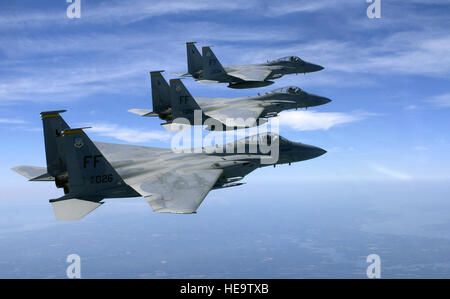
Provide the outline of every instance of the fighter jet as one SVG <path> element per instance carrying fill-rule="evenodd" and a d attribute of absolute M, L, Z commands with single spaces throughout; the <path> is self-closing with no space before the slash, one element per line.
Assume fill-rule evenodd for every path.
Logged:
<path fill-rule="evenodd" d="M 144 197 L 155 212 L 177 213 L 181 214 L 195 213 L 210 190 L 241 185 L 240 180 L 255 169 L 264 166 L 296 162 L 315 158 L 326 153 L 324 149 L 304 144 L 290 141 L 276 134 L 269 133 L 252 136 L 220 146 L 225 150 L 219 151 L 217 146 L 211 146 L 199 149 L 202 151 L 178 153 L 169 149 L 99 142 L 92 142 L 82 128 L 70 128 L 59 114 L 66 110 L 42 112 L 47 167 L 21 166 L 12 169 L 32 181 L 54 181 L 57 188 L 63 188 L 65 195 L 59 198 L 50 200 L 56 220 L 79 220 L 103 204 L 103 199 L 112 198 Z"/>
<path fill-rule="evenodd" d="M 237 89 L 254 88 L 266 86 L 273 84 L 274 82 L 269 80 L 281 78 L 283 75 L 290 74 L 307 73 L 319 71 L 324 69 L 322 66 L 307 62 L 296 56 L 291 56 L 285 57 L 259 64 L 247 65 L 223 66 L 216 57 L 210 47 L 202 47 L 202 56 L 199 52 L 195 45 L 195 42 L 187 42 L 187 51 L 188 73 L 181 75 L 187 77 L 191 76 L 200 82 L 210 82 L 229 83 L 228 87 Z"/>
<path fill-rule="evenodd" d="M 217 120 L 220 124 L 225 125 L 227 129 L 234 128 L 238 128 L 253 127 L 266 122 L 268 118 L 276 116 L 282 111 L 292 109 L 313 107 L 329 103 L 331 100 L 327 98 L 309 93 L 295 86 L 291 86 L 277 89 L 266 93 L 248 97 L 226 98 L 215 98 L 193 97 L 184 85 L 180 79 L 176 79 L 170 80 L 170 86 L 161 74 L 162 71 L 155 71 L 150 73 L 151 77 L 153 110 L 145 109 L 130 109 L 129 111 L 142 116 L 158 117 L 166 121 L 163 125 L 184 121 L 187 119 L 191 125 L 195 125 L 194 118 L 194 111 L 201 111 L 204 119 L 211 118 Z"/>

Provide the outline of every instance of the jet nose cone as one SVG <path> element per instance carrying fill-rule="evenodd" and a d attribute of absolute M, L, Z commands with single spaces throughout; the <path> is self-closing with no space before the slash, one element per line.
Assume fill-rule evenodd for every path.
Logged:
<path fill-rule="evenodd" d="M 309 150 L 309 152 L 311 156 L 311 158 L 315 158 L 324 155 L 327 151 L 319 147 L 313 146 L 311 146 Z"/>
<path fill-rule="evenodd" d="M 326 153 L 327 153 L 327 151 L 321 148 L 317 148 L 316 151 L 317 156 L 315 157 L 318 157 Z"/>
<path fill-rule="evenodd" d="M 315 146 L 299 143 L 297 143 L 298 153 L 299 160 L 306 160 L 313 159 L 325 154 L 327 151 L 321 148 Z"/>
<path fill-rule="evenodd" d="M 321 97 L 320 102 L 321 105 L 323 105 L 331 102 L 333 100 L 323 97 Z"/>
<path fill-rule="evenodd" d="M 308 106 L 312 106 L 310 107 L 324 105 L 333 101 L 328 98 L 320 96 L 313 94 L 309 94 L 310 96 L 308 102 Z"/>
<path fill-rule="evenodd" d="M 319 65 L 313 64 L 310 65 L 311 72 L 315 72 L 320 71 L 324 69 L 325 68 Z"/>

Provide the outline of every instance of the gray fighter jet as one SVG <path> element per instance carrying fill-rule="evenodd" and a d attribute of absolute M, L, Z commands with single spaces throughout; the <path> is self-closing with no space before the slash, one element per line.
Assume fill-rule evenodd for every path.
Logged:
<path fill-rule="evenodd" d="M 276 116 L 279 112 L 290 109 L 305 108 L 323 105 L 332 101 L 327 98 L 306 92 L 295 86 L 280 88 L 264 94 L 249 97 L 227 98 L 215 98 L 193 97 L 179 79 L 170 80 L 170 86 L 161 74 L 162 71 L 155 71 L 150 73 L 151 77 L 153 110 L 143 109 L 130 109 L 129 111 L 142 116 L 158 117 L 167 122 L 162 124 L 163 125 L 174 123 L 187 119 L 191 125 L 194 125 L 194 112 L 200 110 L 202 113 L 202 118 L 212 118 L 229 128 L 243 128 L 256 126 L 265 122 L 267 118 Z"/>
<path fill-rule="evenodd" d="M 283 75 L 290 74 L 307 73 L 319 71 L 325 68 L 321 66 L 307 62 L 296 56 L 289 56 L 259 64 L 248 65 L 222 66 L 210 47 L 202 47 L 202 56 L 195 46 L 195 42 L 187 42 L 187 51 L 188 73 L 181 75 L 186 77 L 191 76 L 201 82 L 210 82 L 229 83 L 228 87 L 237 89 L 254 88 L 266 86 L 273 84 L 274 82 L 269 80 L 281 78 Z"/>
<path fill-rule="evenodd" d="M 210 190 L 235 186 L 242 184 L 240 180 L 258 167 L 301 161 L 314 158 L 323 155 L 326 151 L 317 147 L 289 141 L 275 134 L 256 135 L 220 146 L 224 151 L 217 150 L 217 146 L 201 148 L 199 152 L 177 153 L 169 149 L 98 142 L 92 142 L 82 128 L 70 128 L 60 115 L 61 111 L 41 112 L 43 122 L 47 167 L 21 166 L 12 169 L 32 181 L 54 181 L 58 188 L 63 188 L 65 195 L 57 199 L 50 200 L 57 220 L 79 220 L 103 204 L 102 199 L 110 198 L 144 197 L 155 212 L 180 213 L 194 213 L 207 195 Z"/>

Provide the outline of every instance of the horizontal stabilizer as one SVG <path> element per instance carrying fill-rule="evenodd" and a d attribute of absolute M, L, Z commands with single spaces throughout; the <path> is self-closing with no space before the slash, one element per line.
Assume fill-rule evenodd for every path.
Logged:
<path fill-rule="evenodd" d="M 56 220 L 67 221 L 73 221 L 81 219 L 103 204 L 102 202 L 97 202 L 84 200 L 80 199 L 72 198 L 73 199 L 54 200 L 50 200 L 53 208 Z"/>
<path fill-rule="evenodd" d="M 179 72 L 169 72 L 170 75 L 181 77 L 192 77 L 192 74 Z"/>
<path fill-rule="evenodd" d="M 27 166 L 18 166 L 13 168 L 12 169 L 12 170 L 25 177 L 31 181 L 53 181 L 54 179 L 55 178 L 47 173 L 47 169 L 45 167 Z"/>
<path fill-rule="evenodd" d="M 152 111 L 153 110 L 145 109 L 129 109 L 128 111 L 132 113 L 139 114 L 137 115 L 148 117 L 158 117 L 158 114 Z"/>
<path fill-rule="evenodd" d="M 55 178 L 47 173 L 46 173 L 44 174 L 43 174 L 34 178 L 30 179 L 30 181 L 54 181 L 55 179 Z"/>

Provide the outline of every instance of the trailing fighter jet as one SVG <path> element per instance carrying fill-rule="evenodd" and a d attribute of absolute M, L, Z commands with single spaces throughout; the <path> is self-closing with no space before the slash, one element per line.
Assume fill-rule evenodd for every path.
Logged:
<path fill-rule="evenodd" d="M 237 89 L 254 88 L 266 86 L 273 84 L 274 82 L 269 80 L 281 78 L 283 75 L 290 74 L 307 73 L 319 71 L 325 68 L 321 66 L 307 62 L 296 56 L 289 56 L 259 64 L 248 65 L 222 66 L 210 47 L 202 47 L 202 56 L 195 46 L 195 42 L 187 42 L 187 51 L 188 73 L 181 75 L 186 77 L 191 76 L 201 82 L 210 82 L 229 83 L 228 87 Z"/>
<path fill-rule="evenodd" d="M 57 220 L 79 220 L 103 204 L 102 200 L 108 198 L 144 197 L 155 212 L 180 213 L 194 213 L 207 195 L 210 190 L 241 185 L 240 180 L 255 169 L 263 166 L 288 163 L 306 160 L 323 155 L 326 151 L 317 147 L 289 141 L 279 135 L 267 133 L 263 135 L 256 135 L 220 146 L 223 150 L 219 151 L 217 146 L 203 147 L 200 152 L 177 153 L 169 149 L 99 142 L 92 142 L 82 128 L 70 128 L 60 115 L 61 111 L 42 112 L 47 167 L 21 166 L 12 169 L 32 181 L 54 181 L 57 188 L 63 188 L 65 195 L 57 199 L 50 200 Z"/>
<path fill-rule="evenodd" d="M 194 119 L 194 111 L 201 110 L 203 118 L 212 118 L 216 120 L 227 127 L 242 128 L 256 126 L 266 121 L 267 118 L 276 116 L 279 112 L 290 109 L 305 108 L 323 105 L 330 102 L 330 99 L 320 96 L 308 93 L 295 86 L 280 88 L 264 94 L 249 97 L 227 98 L 213 98 L 193 97 L 179 79 L 170 80 L 170 86 L 161 74 L 162 71 L 155 71 L 150 73 L 151 77 L 153 110 L 143 109 L 130 109 L 129 111 L 142 116 L 157 116 L 161 119 L 167 121 L 163 125 L 175 123 L 179 120 L 183 121 L 187 119 L 191 125 L 195 124 Z"/>

